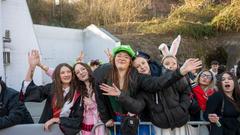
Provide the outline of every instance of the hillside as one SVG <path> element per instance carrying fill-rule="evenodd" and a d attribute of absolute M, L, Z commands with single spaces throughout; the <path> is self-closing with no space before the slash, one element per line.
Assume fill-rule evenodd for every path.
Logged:
<path fill-rule="evenodd" d="M 133 0 L 116 0 L 112 1 L 104 0 L 80 0 L 75 3 L 68 3 L 64 0 L 59 5 L 55 5 L 51 0 L 41 1 L 43 0 L 28 0 L 29 7 L 31 12 L 34 23 L 38 24 L 51 25 L 63 27 L 78 28 L 83 28 L 93 23 L 94 24 L 104 28 L 120 39 L 124 43 L 129 43 L 136 49 L 140 49 L 151 54 L 153 58 L 159 58 L 158 45 L 163 42 L 169 43 L 180 33 L 183 37 L 178 56 L 180 60 L 189 57 L 199 57 L 204 60 L 207 65 L 213 58 L 218 60 L 223 64 L 227 64 L 231 66 L 240 58 L 237 54 L 233 55 L 240 47 L 239 39 L 240 23 L 240 0 L 215 0 L 211 2 L 212 0 Z M 233 52 L 229 53 L 229 48 L 234 46 Z M 215 56 L 213 51 L 217 51 L 219 56 Z"/>

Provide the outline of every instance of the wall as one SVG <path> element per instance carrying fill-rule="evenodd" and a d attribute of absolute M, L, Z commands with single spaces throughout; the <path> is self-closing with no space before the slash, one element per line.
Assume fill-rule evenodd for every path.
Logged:
<path fill-rule="evenodd" d="M 0 40 L 0 60 L 4 59 L 3 58 L 3 53 L 2 55 L 3 48 L 3 44 L 2 40 Z M 0 76 L 4 76 L 4 70 L 3 65 L 3 61 L 0 61 Z M 3 37 L 2 32 L 2 19 L 0 19 L 0 39 L 2 39 L 2 35 Z M 1 9 L 2 4 L 2 0 L 0 0 L 0 18 L 2 18 L 2 7 Z"/>
<path fill-rule="evenodd" d="M 34 32 L 31 17 L 25 0 L 4 0 L 6 1 L 2 1 L 2 7 L 1 5 L 2 15 L 1 19 L 2 23 L 2 33 L 4 33 L 6 29 L 10 30 L 11 39 L 12 41 L 6 46 L 10 47 L 11 51 L 11 61 L 10 65 L 6 66 L 6 82 L 9 86 L 14 88 L 18 90 L 20 89 L 22 81 L 24 78 L 28 67 L 27 60 L 27 52 L 31 50 L 33 48 L 39 49 L 38 46 L 36 38 Z M 34 77 L 34 81 L 38 84 L 38 83 L 42 82 L 41 74 L 40 70 L 36 70 Z"/>
<path fill-rule="evenodd" d="M 85 62 L 88 62 L 93 59 L 99 59 L 103 61 L 104 62 L 108 62 L 108 59 L 104 51 L 105 50 L 108 48 L 111 50 L 116 46 L 120 44 L 120 42 L 114 40 L 105 33 L 95 26 L 94 25 L 90 25 L 84 30 L 83 37 L 85 60 L 84 58 Z"/>
<path fill-rule="evenodd" d="M 64 28 L 55 27 L 39 25 L 33 25 L 32 21 L 27 5 L 26 0 L 6 0 L 1 2 L 1 7 L 0 26 L 1 34 L 5 33 L 5 30 L 10 30 L 11 42 L 6 44 L 10 49 L 11 57 L 11 63 L 5 66 L 6 81 L 8 86 L 12 87 L 20 91 L 21 84 L 25 76 L 28 66 L 27 58 L 27 54 L 30 50 L 35 49 L 40 50 L 41 57 L 43 63 L 49 66 L 54 68 L 57 64 L 65 62 L 73 65 L 75 61 L 81 50 L 83 50 L 85 55 L 84 62 L 88 62 L 92 59 L 99 59 L 108 62 L 108 58 L 104 52 L 107 48 L 111 49 L 120 43 L 118 40 L 107 32 L 102 30 L 98 28 L 94 25 L 91 25 L 84 30 Z M 34 82 L 37 84 L 45 84 L 51 82 L 51 79 L 44 74 L 38 67 L 34 74 Z M 4 74 L 4 66 L 0 64 L 0 74 Z M 0 58 L 2 61 L 2 55 Z M 2 46 L 1 42 L 0 46 Z"/>
<path fill-rule="evenodd" d="M 71 65 L 73 65 L 75 61 L 81 50 L 83 50 L 82 34 L 82 30 L 74 29 L 63 28 L 47 26 L 39 25 L 34 25 L 34 28 L 39 45 L 42 57 L 42 62 L 47 65 L 54 68 L 59 64 L 62 63 L 67 63 Z M 43 84 L 50 82 L 50 78 L 43 74 Z"/>

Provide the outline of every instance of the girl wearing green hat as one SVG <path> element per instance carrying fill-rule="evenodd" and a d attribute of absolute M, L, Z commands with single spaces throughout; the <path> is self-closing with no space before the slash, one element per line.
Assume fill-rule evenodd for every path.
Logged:
<path fill-rule="evenodd" d="M 98 109 L 100 113 L 101 120 L 104 122 L 107 127 L 112 127 L 114 121 L 119 121 L 130 113 L 137 113 L 141 108 L 141 104 L 135 106 L 130 108 L 126 105 L 122 104 L 118 101 L 121 98 L 129 96 L 135 98 L 138 92 L 144 90 L 150 92 L 154 92 L 164 90 L 162 89 L 169 86 L 173 83 L 180 79 L 186 74 L 190 71 L 196 69 L 201 68 L 201 62 L 197 59 L 189 59 L 185 62 L 181 68 L 175 71 L 168 71 L 160 77 L 154 77 L 147 75 L 139 74 L 136 69 L 132 67 L 132 60 L 135 56 L 134 52 L 129 45 L 122 45 L 113 49 L 113 57 L 112 64 L 104 64 L 99 68 L 95 70 L 94 75 L 96 79 L 95 85 L 96 93 L 96 97 L 98 105 Z"/>

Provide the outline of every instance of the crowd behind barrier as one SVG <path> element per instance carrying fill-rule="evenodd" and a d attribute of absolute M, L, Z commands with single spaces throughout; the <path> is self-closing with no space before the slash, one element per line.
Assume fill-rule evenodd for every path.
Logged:
<path fill-rule="evenodd" d="M 56 124 L 55 124 L 51 127 L 50 131 L 44 131 L 43 128 L 43 124 L 26 124 L 22 125 L 18 125 L 8 128 L 4 129 L 0 131 L 0 135 L 28 135 L 32 134 L 37 135 L 63 135 L 63 134 L 59 128 L 60 127 Z M 209 125 L 209 122 L 201 121 L 191 121 L 189 122 L 188 122 L 185 129 L 186 129 L 186 131 L 187 135 L 190 135 L 188 127 L 192 125 L 196 125 L 197 130 L 197 134 L 195 135 L 200 135 L 200 126 L 207 125 Z M 154 134 L 154 132 L 151 127 L 153 123 L 149 122 L 141 122 L 140 125 L 145 125 L 149 126 L 149 133 L 146 135 L 150 135 Z M 97 123 L 93 128 L 91 132 L 91 135 L 95 135 L 95 129 L 96 129 L 101 126 L 104 126 L 104 123 Z M 121 124 L 119 123 L 121 122 L 115 122 L 114 127 L 114 134 L 112 135 L 116 135 L 116 126 Z M 109 131 L 106 127 L 104 131 L 106 135 L 110 135 Z M 80 132 L 79 135 L 81 135 Z M 138 134 L 139 135 L 139 131 Z"/>

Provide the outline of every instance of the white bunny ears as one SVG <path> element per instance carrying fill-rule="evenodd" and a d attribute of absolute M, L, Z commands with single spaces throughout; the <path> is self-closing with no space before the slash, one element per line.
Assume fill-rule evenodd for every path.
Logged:
<path fill-rule="evenodd" d="M 159 49 L 162 53 L 164 57 L 169 56 L 170 55 L 175 57 L 177 53 L 181 40 L 181 36 L 179 35 L 178 34 L 177 39 L 176 37 L 172 43 L 170 50 L 170 52 L 166 44 L 164 43 L 162 43 L 159 47 Z"/>

